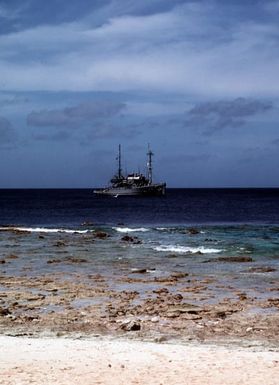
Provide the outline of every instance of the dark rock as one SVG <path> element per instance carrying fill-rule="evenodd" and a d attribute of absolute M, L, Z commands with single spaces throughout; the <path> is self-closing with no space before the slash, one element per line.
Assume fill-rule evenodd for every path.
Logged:
<path fill-rule="evenodd" d="M 95 238 L 101 239 L 105 239 L 109 237 L 109 234 L 105 232 L 101 231 L 99 231 L 94 234 Z"/>
<path fill-rule="evenodd" d="M 3 258 L 1 261 L 0 259 L 0 264 L 5 264 L 6 262 Z"/>
<path fill-rule="evenodd" d="M 181 301 L 183 298 L 183 296 L 182 295 L 178 293 L 179 294 L 175 294 L 173 297 L 173 299 L 177 301 Z"/>
<path fill-rule="evenodd" d="M 223 319 L 226 318 L 227 314 L 226 311 L 217 311 L 215 314 L 216 317 L 219 318 Z"/>
<path fill-rule="evenodd" d="M 53 245 L 57 247 L 62 247 L 66 246 L 66 243 L 64 241 L 60 240 L 59 240 Z"/>
<path fill-rule="evenodd" d="M 179 278 L 184 278 L 189 275 L 188 273 L 180 272 L 175 272 L 171 273 L 170 277 L 172 278 L 181 279 Z"/>
<path fill-rule="evenodd" d="M 1 308 L 0 306 L 0 316 L 4 316 L 9 315 L 11 314 L 10 310 L 7 308 Z"/>
<path fill-rule="evenodd" d="M 135 321 L 132 321 L 126 324 L 127 323 L 125 323 L 121 325 L 121 329 L 127 331 L 138 331 L 142 328 L 141 327 L 140 323 Z"/>
<path fill-rule="evenodd" d="M 162 288 L 154 290 L 153 289 L 153 293 L 160 294 L 165 294 L 169 293 L 169 290 L 166 288 Z"/>
<path fill-rule="evenodd" d="M 241 293 L 237 294 L 239 298 L 240 302 L 241 301 L 247 300 L 247 296 L 246 293 Z"/>
<path fill-rule="evenodd" d="M 188 231 L 188 233 L 192 235 L 196 235 L 200 233 L 200 231 L 198 229 L 194 228 L 189 228 Z"/>
<path fill-rule="evenodd" d="M 221 257 L 217 258 L 218 261 L 225 262 L 235 262 L 240 263 L 253 262 L 253 259 L 251 257 L 245 256 L 235 256 L 233 257 Z"/>
<path fill-rule="evenodd" d="M 251 268 L 250 267 L 249 272 L 262 273 L 274 272 L 278 270 L 277 269 L 272 267 L 254 267 L 256 268 Z"/>
<path fill-rule="evenodd" d="M 143 242 L 136 237 L 134 237 L 127 235 L 124 236 L 121 239 L 122 241 L 131 243 L 136 244 L 140 244 Z"/>
<path fill-rule="evenodd" d="M 251 257 L 245 256 L 235 256 L 233 257 L 220 257 L 204 261 L 203 263 L 218 262 L 239 263 L 242 263 L 253 262 L 253 260 Z"/>
<path fill-rule="evenodd" d="M 71 257 L 67 257 L 65 260 L 65 261 L 73 263 L 84 263 L 88 262 L 88 260 L 83 258 Z"/>
<path fill-rule="evenodd" d="M 61 263 L 62 261 L 63 260 L 55 259 L 51 259 L 53 260 L 48 260 L 47 263 L 48 264 Z"/>

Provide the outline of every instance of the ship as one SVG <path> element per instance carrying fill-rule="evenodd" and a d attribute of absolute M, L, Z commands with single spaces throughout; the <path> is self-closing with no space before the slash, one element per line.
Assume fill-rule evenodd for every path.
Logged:
<path fill-rule="evenodd" d="M 124 176 L 122 171 L 121 156 L 121 145 L 119 145 L 117 158 L 118 162 L 118 168 L 117 172 L 110 181 L 110 185 L 107 187 L 96 189 L 93 191 L 95 194 L 112 196 L 114 197 L 123 196 L 161 196 L 165 195 L 166 191 L 166 183 L 153 183 L 152 157 L 154 155 L 149 146 L 148 145 L 147 160 L 147 174 L 146 176 L 141 173 L 131 173 Z"/>

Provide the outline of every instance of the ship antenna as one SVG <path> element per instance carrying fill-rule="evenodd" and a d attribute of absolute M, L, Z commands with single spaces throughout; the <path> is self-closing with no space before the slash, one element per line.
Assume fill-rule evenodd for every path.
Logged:
<path fill-rule="evenodd" d="M 154 155 L 150 148 L 150 146 L 148 143 L 148 150 L 147 154 L 148 158 L 147 166 L 148 170 L 148 178 L 149 184 L 152 184 L 152 156 Z"/>
<path fill-rule="evenodd" d="M 121 146 L 119 143 L 119 148 L 117 160 L 118 160 L 118 178 L 120 179 L 122 176 L 121 159 Z"/>

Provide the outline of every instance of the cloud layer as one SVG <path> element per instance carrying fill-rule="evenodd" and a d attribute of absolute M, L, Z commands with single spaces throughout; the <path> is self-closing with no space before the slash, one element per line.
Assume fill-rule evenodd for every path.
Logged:
<path fill-rule="evenodd" d="M 172 186 L 203 186 L 278 185 L 279 175 L 278 141 L 279 93 L 278 69 L 279 65 L 279 0 L 260 1 L 188 0 L 83 0 L 70 2 L 65 0 L 1 0 L 0 6 L 0 150 L 5 152 L 5 166 L 0 167 L 2 186 L 39 186 L 44 175 L 44 186 L 91 186 L 94 175 L 94 185 L 106 183 L 113 169 L 114 152 L 120 142 L 132 168 L 136 170 L 145 162 L 145 146 L 150 143 L 155 153 L 155 173 Z M 255 175 L 255 168 L 263 171 Z"/>
<path fill-rule="evenodd" d="M 106 101 L 97 101 L 93 102 L 89 102 L 70 107 L 66 107 L 62 109 L 52 110 L 42 110 L 37 112 L 33 111 L 27 117 L 27 123 L 29 126 L 42 127 L 59 127 L 63 126 L 68 127 L 76 127 L 80 125 L 86 123 L 91 122 L 96 119 L 109 118 L 113 117 L 119 113 L 125 108 L 125 104 L 121 103 Z"/>
<path fill-rule="evenodd" d="M 87 15 L 81 15 L 79 19 L 64 18 L 63 22 L 58 18 L 55 24 L 47 23 L 35 25 L 27 24 L 23 30 L 3 34 L 0 38 L 0 68 L 4 89 L 23 90 L 70 90 L 74 91 L 103 90 L 119 91 L 136 90 L 148 90 L 191 94 L 203 97 L 241 96 L 273 96 L 278 94 L 277 70 L 279 66 L 278 42 L 279 27 L 272 17 L 248 19 L 240 16 L 242 9 L 238 3 L 233 7 L 220 6 L 216 1 L 189 2 L 185 1 L 165 2 L 160 6 L 158 1 L 142 2 L 141 5 L 128 2 L 108 1 L 104 3 L 98 2 L 93 6 L 88 2 L 83 3 L 83 10 L 88 10 Z M 267 16 L 274 12 L 274 1 L 269 6 L 257 4 L 256 9 Z"/>
<path fill-rule="evenodd" d="M 205 133 L 209 134 L 227 127 L 236 127 L 244 125 L 248 118 L 258 114 L 264 113 L 272 109 L 272 103 L 267 101 L 253 100 L 242 98 L 238 98 L 231 101 L 223 101 L 202 103 L 197 105 L 187 113 L 190 118 L 187 122 L 188 125 L 205 129 Z"/>

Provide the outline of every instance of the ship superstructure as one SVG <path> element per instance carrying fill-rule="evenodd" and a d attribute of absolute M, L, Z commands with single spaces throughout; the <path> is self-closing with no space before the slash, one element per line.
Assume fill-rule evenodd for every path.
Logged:
<path fill-rule="evenodd" d="M 147 177 L 141 173 L 131 173 L 124 176 L 122 171 L 121 156 L 121 145 L 119 145 L 118 154 L 117 161 L 118 159 L 118 169 L 116 174 L 111 180 L 111 185 L 108 187 L 94 190 L 94 193 L 103 195 L 120 196 L 146 195 L 153 196 L 161 196 L 165 194 L 166 188 L 166 183 L 153 183 L 152 166 L 152 158 L 154 154 L 148 145 L 147 160 Z"/>

